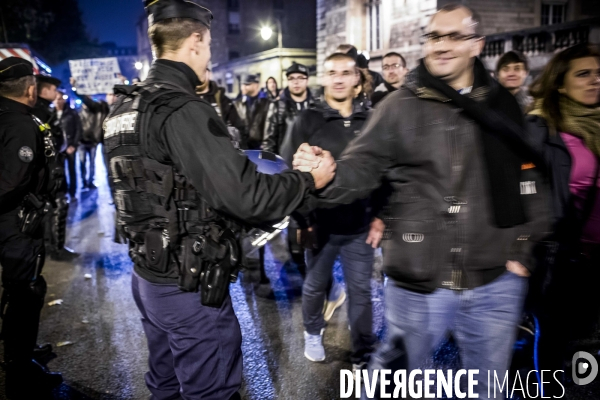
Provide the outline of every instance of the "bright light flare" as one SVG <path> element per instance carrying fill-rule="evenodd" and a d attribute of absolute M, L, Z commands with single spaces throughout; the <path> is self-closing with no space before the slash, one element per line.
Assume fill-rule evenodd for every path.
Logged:
<path fill-rule="evenodd" d="M 270 27 L 266 26 L 264 27 L 262 27 L 260 33 L 263 40 L 268 40 L 272 37 L 273 33 L 273 31 Z"/>

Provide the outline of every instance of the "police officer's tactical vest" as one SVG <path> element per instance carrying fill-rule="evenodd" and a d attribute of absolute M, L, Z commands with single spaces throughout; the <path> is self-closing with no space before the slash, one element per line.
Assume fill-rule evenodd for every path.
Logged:
<path fill-rule="evenodd" d="M 162 83 L 148 83 L 137 86 L 115 86 L 115 93 L 120 96 L 104 124 L 104 144 L 109 160 L 109 171 L 117 213 L 117 225 L 119 233 L 130 242 L 130 248 L 140 248 L 139 254 L 134 254 L 137 250 L 130 249 L 130 254 L 137 265 L 148 266 L 152 270 L 160 270 L 153 248 L 161 241 L 163 246 L 176 250 L 184 237 L 205 233 L 209 228 L 210 223 L 219 220 L 218 216 L 189 182 L 171 163 L 160 162 L 150 157 L 149 146 L 151 135 L 159 135 L 168 117 L 174 112 L 189 102 L 202 100 L 175 87 Z"/>

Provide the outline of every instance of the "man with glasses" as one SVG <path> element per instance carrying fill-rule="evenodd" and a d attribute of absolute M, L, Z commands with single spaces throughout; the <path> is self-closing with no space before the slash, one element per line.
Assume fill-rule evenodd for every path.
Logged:
<path fill-rule="evenodd" d="M 405 77 L 408 71 L 404 57 L 400 54 L 395 52 L 390 52 L 383 57 L 382 66 L 384 82 L 378 86 L 373 94 L 371 99 L 373 107 L 390 93 L 397 90 L 404 83 Z"/>
<path fill-rule="evenodd" d="M 428 24 L 423 59 L 407 76 L 403 86 L 380 103 L 362 132 L 338 158 L 335 177 L 320 195 L 321 203 L 350 203 L 369 196 L 386 179 L 394 191 L 388 198 L 387 240 L 383 240 L 384 270 L 390 280 L 385 290 L 387 335 L 370 364 L 368 369 L 413 370 L 423 367 L 450 332 L 459 346 L 463 369 L 478 370 L 476 391 L 480 398 L 489 399 L 487 374 L 495 372 L 502 380 L 508 369 L 532 264 L 530 259 L 533 242 L 542 236 L 548 222 L 534 214 L 525 215 L 520 188 L 522 157 L 529 152 L 521 138 L 523 119 L 519 106 L 513 96 L 490 76 L 479 58 L 485 42 L 477 32 L 478 21 L 471 9 L 461 5 L 441 7 Z M 294 157 L 294 167 L 306 171 L 324 161 L 331 162 L 331 155 L 304 143 Z"/>
<path fill-rule="evenodd" d="M 284 89 L 279 100 L 271 104 L 267 116 L 267 120 L 265 130 L 265 137 L 262 146 L 262 150 L 279 154 L 281 146 L 286 137 L 288 137 L 294 121 L 301 111 L 310 107 L 315 103 L 308 85 L 309 71 L 306 66 L 294 62 L 286 71 L 286 75 L 288 82 L 288 87 Z"/>

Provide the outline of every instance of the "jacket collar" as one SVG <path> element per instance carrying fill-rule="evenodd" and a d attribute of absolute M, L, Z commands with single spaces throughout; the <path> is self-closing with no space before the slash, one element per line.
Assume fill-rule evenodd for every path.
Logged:
<path fill-rule="evenodd" d="M 179 87 L 183 90 L 191 94 L 195 95 L 195 88 L 201 84 L 200 80 L 194 71 L 190 67 L 183 63 L 164 59 L 157 59 L 153 64 L 149 71 L 148 78 L 149 81 L 159 81 L 171 83 Z"/>
<path fill-rule="evenodd" d="M 5 97 L 0 96 L 0 108 L 16 112 L 23 114 L 28 115 L 32 113 L 33 109 L 27 105 L 21 103 Z"/>
<path fill-rule="evenodd" d="M 338 110 L 334 109 L 322 98 L 314 103 L 313 107 L 322 114 L 325 119 L 327 120 L 344 119 L 344 117 L 340 114 Z M 353 108 L 352 115 L 347 119 L 366 119 L 368 115 L 369 109 L 365 104 L 359 101 L 356 98 L 353 102 Z"/>
<path fill-rule="evenodd" d="M 420 98 L 436 100 L 442 102 L 449 102 L 450 100 L 440 92 L 432 88 L 427 87 L 422 81 L 420 74 L 424 68 L 423 59 L 420 59 L 420 65 L 409 72 L 406 77 L 404 86 Z M 475 100 L 486 100 L 490 94 L 495 91 L 497 85 L 487 72 L 482 62 L 476 57 L 474 65 L 474 78 L 473 89 L 467 96 Z"/>
<path fill-rule="evenodd" d="M 291 94 L 288 87 L 286 87 L 282 92 L 280 96 L 280 101 L 284 101 L 287 105 L 293 108 L 296 108 L 295 103 L 296 103 L 291 96 Z M 307 96 L 305 101 L 309 106 L 315 103 L 313 102 L 315 101 L 309 88 L 307 88 Z"/>

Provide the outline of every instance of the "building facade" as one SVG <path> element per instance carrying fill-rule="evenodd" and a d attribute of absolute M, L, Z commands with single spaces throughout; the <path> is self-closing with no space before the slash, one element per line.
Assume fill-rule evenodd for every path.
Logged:
<path fill-rule="evenodd" d="M 293 61 L 306 64 L 314 70 L 316 59 L 316 0 L 193 0 L 212 11 L 214 18 L 211 29 L 212 46 L 211 44 L 213 79 L 226 88 L 229 96 L 237 96 L 241 81 L 250 73 L 260 75 L 262 84 L 270 76 L 275 77 L 281 87 L 283 72 Z M 152 60 L 151 48 L 147 34 L 148 27 L 146 18 L 142 15 L 137 25 L 138 51 L 142 64 L 141 77 L 145 77 Z M 263 39 L 261 32 L 262 27 L 269 27 L 273 33 L 269 39 Z M 281 49 L 279 49 L 279 27 L 281 27 Z"/>
<path fill-rule="evenodd" d="M 473 9 L 481 19 L 481 31 L 486 37 L 486 46 L 482 58 L 491 71 L 499 55 L 514 48 L 519 49 L 533 59 L 532 65 L 534 69 L 540 69 L 557 49 L 583 41 L 600 44 L 598 22 L 594 17 L 600 16 L 600 7 L 597 0 L 416 0 L 317 0 L 317 55 L 318 75 L 322 73 L 321 69 L 322 61 L 342 43 L 354 44 L 360 51 L 366 52 L 371 59 L 370 68 L 379 71 L 381 67 L 381 56 L 390 51 L 397 51 L 405 56 L 409 68 L 413 68 L 421 57 L 422 40 L 429 18 L 436 10 L 449 3 L 462 3 Z"/>

